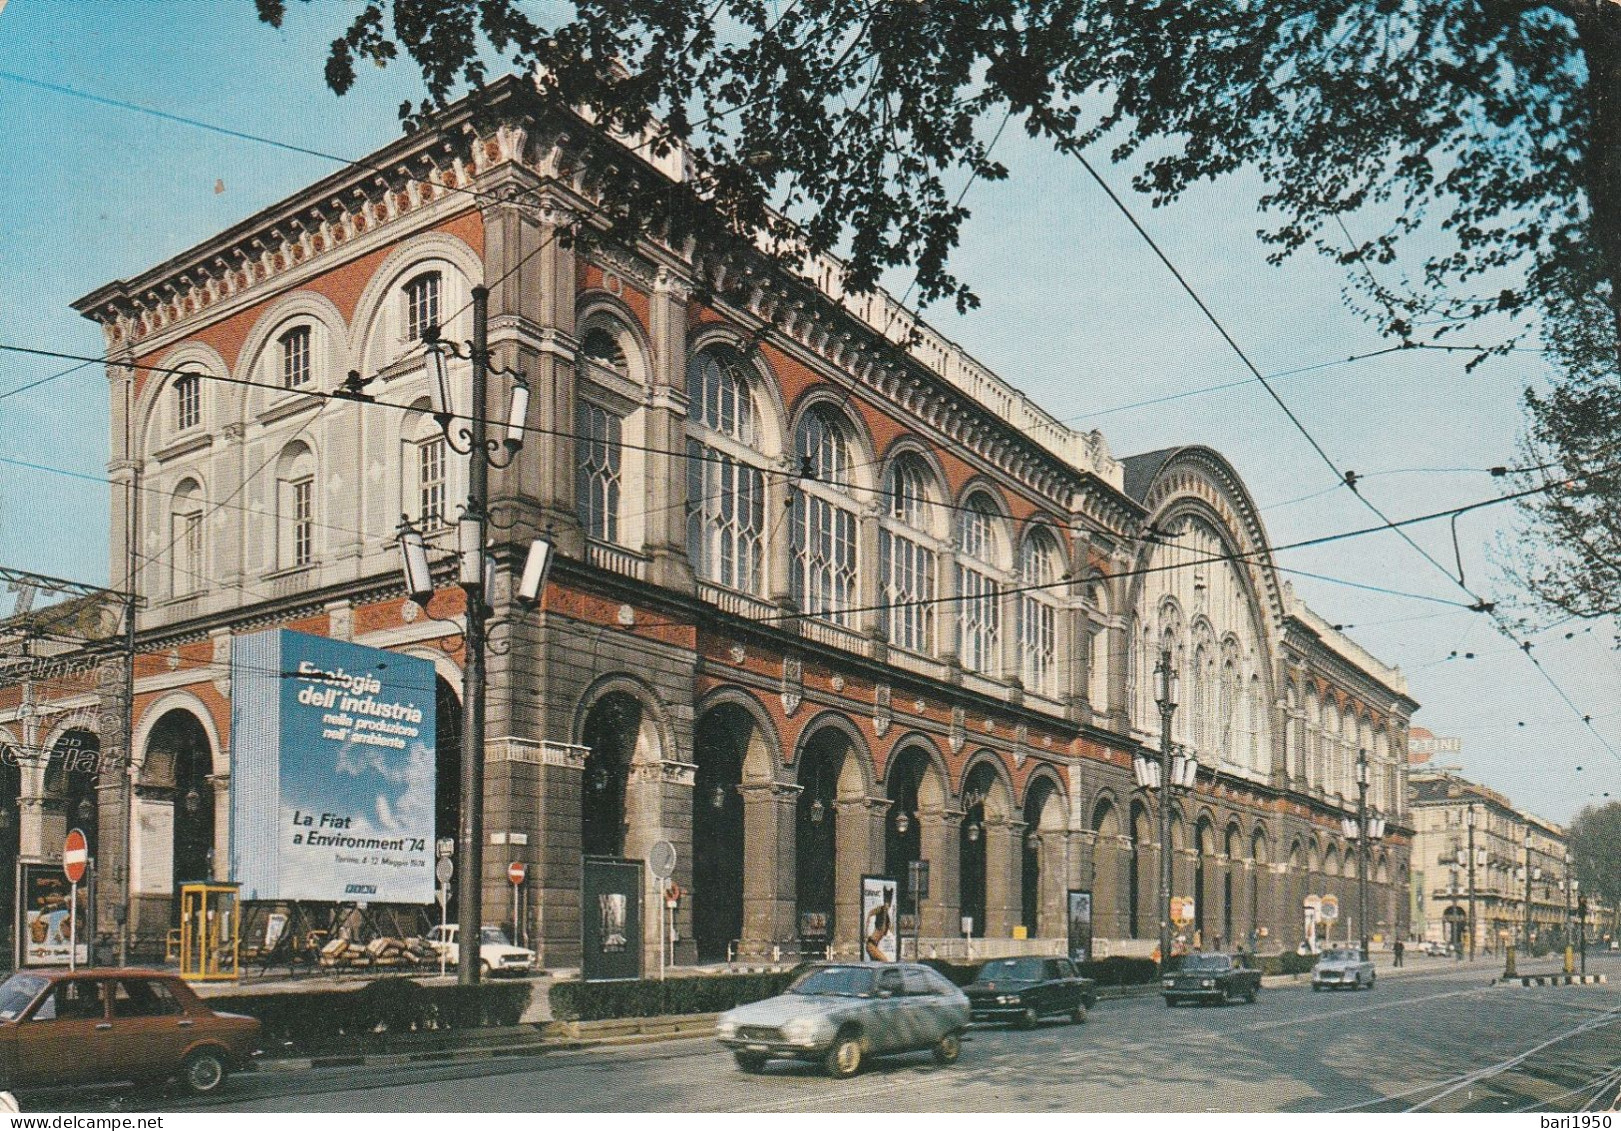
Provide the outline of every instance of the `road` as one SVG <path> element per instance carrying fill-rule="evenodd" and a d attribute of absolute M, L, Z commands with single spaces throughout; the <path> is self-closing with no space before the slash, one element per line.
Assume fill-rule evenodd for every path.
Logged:
<path fill-rule="evenodd" d="M 806 1065 L 775 1061 L 763 1077 L 741 1074 L 725 1051 L 708 1039 L 602 1049 L 551 1052 L 531 1057 L 403 1067 L 253 1073 L 235 1078 L 216 1103 L 127 1097 L 120 1109 L 271 1111 L 725 1111 L 729 1112 L 912 1111 L 1282 1111 L 1572 1111 L 1614 1104 L 1621 1034 L 1621 961 L 1605 957 L 1588 968 L 1611 975 L 1609 985 L 1531 988 L 1486 985 L 1497 967 L 1415 957 L 1400 974 L 1384 969 L 1373 992 L 1313 993 L 1304 984 L 1268 987 L 1255 1005 L 1166 1008 L 1156 997 L 1101 1002 L 1085 1025 L 1046 1024 L 1031 1033 L 988 1027 L 973 1029 L 956 1066 L 937 1067 L 926 1054 L 877 1062 L 852 1080 L 832 1081 Z M 1553 970 L 1545 961 L 1530 972 Z"/>

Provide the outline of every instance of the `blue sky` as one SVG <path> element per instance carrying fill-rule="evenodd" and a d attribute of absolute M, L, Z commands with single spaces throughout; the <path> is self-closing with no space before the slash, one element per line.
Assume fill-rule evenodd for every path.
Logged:
<path fill-rule="evenodd" d="M 11 155 L 0 167 L 0 342 L 94 355 L 101 339 L 67 304 L 101 284 L 140 272 L 335 169 L 334 163 L 30 86 L 26 78 L 132 102 L 329 153 L 358 157 L 398 136 L 395 106 L 420 92 L 410 67 L 362 71 L 356 91 L 339 100 L 319 81 L 326 44 L 341 30 L 347 7 L 292 3 L 282 32 L 257 23 L 250 0 L 173 0 L 115 4 L 14 0 L 0 11 L 0 118 L 11 125 Z M 994 153 L 1012 173 L 1003 184 L 975 183 L 965 201 L 974 213 L 953 264 L 984 301 L 967 317 L 933 308 L 929 321 L 1062 420 L 1102 430 L 1117 457 L 1187 441 L 1213 445 L 1239 468 L 1278 544 L 1369 525 L 1374 519 L 1334 477 L 1076 162 L 1047 152 L 1010 125 Z M 1563 820 L 1607 790 L 1621 795 L 1621 761 L 1600 745 L 1540 673 L 1483 616 L 1446 605 L 1294 576 L 1297 592 L 1381 659 L 1402 668 L 1423 708 L 1414 722 L 1462 739 L 1465 771 L 1547 817 Z M 1275 387 L 1339 466 L 1363 475 L 1362 493 L 1397 518 L 1485 499 L 1504 489 L 1484 468 L 1515 463 L 1522 390 L 1547 379 L 1538 354 L 1519 353 L 1465 373 L 1459 355 L 1403 353 L 1281 378 Z M 0 564 L 91 582 L 107 580 L 107 383 L 100 367 L 88 366 L 30 390 L 8 394 L 69 364 L 0 354 L 0 527 Z M 1264 373 L 1276 373 L 1376 350 L 1387 344 L 1340 302 L 1344 271 L 1308 253 L 1278 269 L 1265 264 L 1254 180 L 1236 176 L 1197 190 L 1168 210 L 1128 196 L 1129 205 Z M 1610 625 L 1573 624 L 1533 637 L 1547 672 L 1612 745 L 1621 750 L 1621 671 Z M 1456 602 L 1462 592 L 1388 532 L 1279 556 L 1279 565 L 1349 582 Z M 1510 506 L 1474 512 L 1457 525 L 1469 583 L 1503 599 L 1506 585 L 1486 552 L 1515 521 Z M 1442 562 L 1454 558 L 1448 525 L 1434 522 L 1412 532 Z M 1129 178 L 1100 152 L 1093 161 L 1119 191 Z M 898 295 L 910 278 L 887 280 Z"/>

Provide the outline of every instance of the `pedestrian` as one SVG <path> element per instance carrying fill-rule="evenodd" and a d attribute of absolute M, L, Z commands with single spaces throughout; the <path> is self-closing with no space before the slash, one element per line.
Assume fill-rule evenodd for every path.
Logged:
<path fill-rule="evenodd" d="M 1398 938 L 1393 945 L 1394 966 L 1400 968 L 1403 964 L 1404 951 L 1405 949 L 1404 942 Z"/>

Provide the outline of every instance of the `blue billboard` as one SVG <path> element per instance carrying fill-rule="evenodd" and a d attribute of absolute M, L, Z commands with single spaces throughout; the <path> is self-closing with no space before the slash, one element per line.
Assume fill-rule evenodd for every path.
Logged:
<path fill-rule="evenodd" d="M 426 904 L 434 900 L 435 787 L 435 671 L 430 661 L 284 629 L 236 637 L 232 652 L 232 873 L 245 900 L 365 901 Z"/>

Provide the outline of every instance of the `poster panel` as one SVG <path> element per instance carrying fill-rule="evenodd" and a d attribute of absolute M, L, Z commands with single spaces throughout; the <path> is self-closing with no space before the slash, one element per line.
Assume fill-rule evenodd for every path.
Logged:
<path fill-rule="evenodd" d="M 582 951 L 582 981 L 636 979 L 642 975 L 641 895 L 644 888 L 642 861 L 600 857 L 583 857 L 581 897 Z"/>
<path fill-rule="evenodd" d="M 18 867 L 18 920 L 22 927 L 19 938 L 19 966 L 65 966 L 69 964 L 71 929 L 70 898 L 71 888 L 59 864 L 22 863 Z M 89 883 L 81 882 L 77 888 L 78 963 L 88 963 L 90 941 L 94 928 Z"/>
<path fill-rule="evenodd" d="M 1068 894 L 1067 912 L 1069 956 L 1074 962 L 1086 962 L 1091 960 L 1092 944 L 1092 894 L 1089 890 L 1069 889 Z"/>
<path fill-rule="evenodd" d="M 433 902 L 436 762 L 435 674 L 431 663 L 421 659 L 285 629 L 237 637 L 232 649 L 232 872 L 244 900 L 364 901 L 427 904 Z"/>
<path fill-rule="evenodd" d="M 861 878 L 861 907 L 862 961 L 893 962 L 898 959 L 897 913 L 898 881 L 892 877 L 865 874 Z"/>

